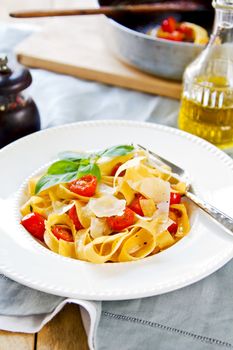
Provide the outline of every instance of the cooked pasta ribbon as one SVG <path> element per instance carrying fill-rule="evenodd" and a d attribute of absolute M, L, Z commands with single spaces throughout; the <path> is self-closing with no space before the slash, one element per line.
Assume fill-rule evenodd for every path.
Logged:
<path fill-rule="evenodd" d="M 95 177 L 97 169 L 99 173 L 96 190 L 90 195 L 85 195 L 85 192 L 74 191 L 68 182 L 53 183 L 35 194 L 36 186 L 41 177 L 35 177 L 29 180 L 28 186 L 27 199 L 21 206 L 21 213 L 23 217 L 31 213 L 39 213 L 45 220 L 44 242 L 50 250 L 63 256 L 97 264 L 109 262 L 126 262 L 135 261 L 158 253 L 166 249 L 188 234 L 190 227 L 188 213 L 185 204 L 182 200 L 170 205 L 171 193 L 185 194 L 186 184 L 178 179 L 169 167 L 163 166 L 158 162 L 151 160 L 147 152 L 135 149 L 131 150 L 129 145 L 129 153 L 119 152 L 115 156 L 107 152 L 107 156 L 97 156 L 90 162 L 84 158 L 83 164 L 90 164 L 89 169 L 95 169 L 95 172 L 86 175 Z M 77 186 L 87 181 L 85 175 L 79 179 L 77 175 L 77 179 L 73 180 Z M 68 165 L 72 165 L 69 160 Z"/>
<path fill-rule="evenodd" d="M 64 256 L 74 258 L 76 258 L 75 246 L 74 241 L 72 242 L 68 242 L 62 239 L 63 238 L 58 239 L 54 234 L 53 231 L 53 227 L 56 225 L 62 226 L 71 230 L 73 236 L 73 240 L 75 240 L 76 236 L 76 232 L 75 227 L 72 221 L 67 214 L 57 215 L 59 214 L 50 214 L 45 224 L 45 229 L 44 240 L 47 245 L 52 251 Z"/>

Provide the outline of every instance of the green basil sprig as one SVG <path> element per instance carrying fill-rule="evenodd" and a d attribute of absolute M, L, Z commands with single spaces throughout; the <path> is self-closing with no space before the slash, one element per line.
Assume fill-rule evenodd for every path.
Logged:
<path fill-rule="evenodd" d="M 77 171 L 79 167 L 79 163 L 67 160 L 61 160 L 54 163 L 48 168 L 47 173 L 48 174 L 52 175 L 63 174 L 73 172 L 77 172 Z"/>
<path fill-rule="evenodd" d="M 81 178 L 82 176 L 90 174 L 96 176 L 98 181 L 99 181 L 101 177 L 100 170 L 97 164 L 90 162 L 92 160 L 84 159 L 79 161 L 61 160 L 54 163 L 48 168 L 47 173 L 38 180 L 35 190 L 35 194 L 36 194 L 57 184 L 70 182 L 70 181 Z"/>
<path fill-rule="evenodd" d="M 69 151 L 58 154 L 61 160 L 55 162 L 47 169 L 47 173 L 40 178 L 36 185 L 35 194 L 41 193 L 40 192 L 60 183 L 66 183 L 82 177 L 89 174 L 96 176 L 97 180 L 100 181 L 101 177 L 100 169 L 97 163 L 98 159 L 102 157 L 113 157 L 125 155 L 132 152 L 134 149 L 134 147 L 130 145 L 122 145 L 118 146 L 115 146 L 100 152 L 93 154 L 81 154 L 77 152 L 71 152 Z"/>
<path fill-rule="evenodd" d="M 92 155 L 87 153 L 82 153 L 71 151 L 66 151 L 58 154 L 58 158 L 61 159 L 73 161 L 80 161 L 86 159 L 91 159 L 92 157 Z"/>
<path fill-rule="evenodd" d="M 134 150 L 134 146 L 132 145 L 121 145 L 117 146 L 114 146 L 98 153 L 100 157 L 113 157 L 125 155 L 132 152 Z"/>
<path fill-rule="evenodd" d="M 56 175 L 46 174 L 39 179 L 36 185 L 35 190 L 35 194 L 37 194 L 42 191 L 47 189 L 57 184 L 62 183 L 66 183 L 76 179 L 77 177 L 77 172 L 69 172 L 71 173 L 59 174 Z"/>

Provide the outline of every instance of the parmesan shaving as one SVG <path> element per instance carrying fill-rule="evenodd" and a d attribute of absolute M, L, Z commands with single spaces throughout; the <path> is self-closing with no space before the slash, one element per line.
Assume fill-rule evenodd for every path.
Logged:
<path fill-rule="evenodd" d="M 145 196 L 146 198 L 150 198 L 154 200 L 155 203 L 157 203 L 169 201 L 170 197 L 170 183 L 159 178 L 153 177 L 149 177 L 151 178 L 145 178 L 136 182 L 132 182 L 131 180 L 128 180 L 128 184 L 129 184 L 131 188 Z"/>
<path fill-rule="evenodd" d="M 107 217 L 114 216 L 118 215 L 119 216 L 123 215 L 126 205 L 126 202 L 123 198 L 122 200 L 110 195 L 106 195 L 99 198 L 91 198 L 88 205 L 91 211 L 98 217 Z"/>
<path fill-rule="evenodd" d="M 97 192 L 100 194 L 108 194 L 113 195 L 115 193 L 115 189 L 113 187 L 109 186 L 108 185 L 104 183 L 100 183 L 98 186 L 98 188 Z"/>
<path fill-rule="evenodd" d="M 105 219 L 101 219 L 93 217 L 91 219 L 90 231 L 90 235 L 94 238 L 100 237 L 105 235 L 109 235 L 111 231 L 108 225 L 107 224 Z"/>
<path fill-rule="evenodd" d="M 53 211 L 54 213 L 59 214 L 63 214 L 67 212 L 67 211 L 73 207 L 74 203 L 73 200 L 71 203 L 67 204 L 67 202 L 54 201 L 53 203 L 52 201 Z"/>

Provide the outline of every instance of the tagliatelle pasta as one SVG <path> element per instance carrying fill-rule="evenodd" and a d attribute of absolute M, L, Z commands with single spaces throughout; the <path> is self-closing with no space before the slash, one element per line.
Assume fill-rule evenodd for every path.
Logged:
<path fill-rule="evenodd" d="M 56 161 L 47 169 L 43 175 L 30 179 L 27 192 L 27 200 L 22 204 L 21 209 L 22 218 L 21 223 L 33 236 L 43 242 L 50 250 L 63 256 L 94 263 L 135 261 L 158 253 L 174 244 L 188 233 L 190 229 L 189 219 L 185 203 L 181 197 L 185 192 L 185 184 L 178 179 L 168 167 L 155 164 L 147 152 L 137 149 L 130 145 L 121 145 L 93 154 L 87 153 L 65 152 L 60 156 L 60 160 Z"/>

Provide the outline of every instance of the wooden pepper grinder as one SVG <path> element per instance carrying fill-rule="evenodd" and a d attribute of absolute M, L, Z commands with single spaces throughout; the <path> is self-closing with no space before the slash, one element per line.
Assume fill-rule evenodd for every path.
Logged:
<path fill-rule="evenodd" d="M 26 96 L 25 92 L 21 93 L 32 83 L 32 78 L 29 70 L 21 67 L 13 72 L 7 65 L 8 61 L 7 56 L 0 56 L 0 148 L 19 138 L 34 132 L 40 130 L 40 118 L 38 110 L 35 103 L 31 98 Z"/>

